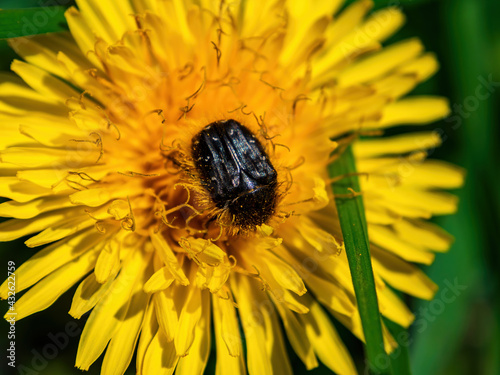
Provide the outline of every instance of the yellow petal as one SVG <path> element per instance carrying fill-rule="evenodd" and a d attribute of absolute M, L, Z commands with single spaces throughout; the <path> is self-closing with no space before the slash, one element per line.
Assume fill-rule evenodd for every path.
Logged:
<path fill-rule="evenodd" d="M 86 323 L 80 339 L 75 366 L 83 370 L 88 370 L 89 366 L 99 357 L 106 347 L 113 336 L 122 325 L 128 309 L 127 308 L 135 290 L 143 287 L 140 281 L 144 276 L 149 260 L 141 251 L 135 250 L 130 252 L 131 256 L 126 261 L 120 273 L 113 283 L 110 292 L 101 299 L 91 313 Z"/>
<path fill-rule="evenodd" d="M 118 199 L 111 202 L 108 212 L 111 215 L 116 219 L 114 220 L 121 220 L 129 216 L 130 214 L 130 206 L 128 200 Z"/>
<path fill-rule="evenodd" d="M 372 38 L 378 41 L 383 41 L 395 33 L 405 22 L 405 17 L 400 8 L 401 7 L 387 7 L 372 13 L 362 26 L 360 32 L 366 37 Z"/>
<path fill-rule="evenodd" d="M 81 233 L 68 239 L 63 240 L 46 247 L 38 252 L 20 266 L 15 272 L 19 277 L 16 281 L 16 291 L 19 292 L 33 285 L 60 267 L 63 266 L 106 240 L 106 236 L 96 232 L 93 230 L 89 230 Z M 7 287 L 7 280 L 0 287 L 0 298 L 6 298 L 8 290 Z"/>
<path fill-rule="evenodd" d="M 225 318 L 221 314 L 220 303 L 225 301 L 220 299 L 217 295 L 213 295 L 212 299 L 213 305 L 213 317 L 216 348 L 216 375 L 242 375 L 246 374 L 245 361 L 242 351 L 241 344 L 241 338 L 239 332 L 238 322 L 233 306 L 232 311 L 227 312 Z M 232 351 L 240 355 L 234 357 L 229 350 L 228 342 Z"/>
<path fill-rule="evenodd" d="M 382 331 L 384 346 L 386 353 L 392 353 L 395 348 L 397 347 L 397 343 L 386 326 L 384 322 L 383 321 L 381 325 L 382 327 Z"/>
<path fill-rule="evenodd" d="M 356 58 L 358 54 L 368 51 L 380 49 L 380 42 L 384 40 L 403 25 L 405 18 L 401 10 L 395 7 L 390 7 L 373 13 L 363 24 L 356 28 L 338 43 L 335 48 L 330 48 L 328 52 L 321 57 L 321 63 L 315 65 L 318 77 L 314 82 L 314 86 L 319 86 L 326 81 L 330 80 L 338 74 L 333 67 L 341 62 L 346 62 L 351 63 L 353 58 Z"/>
<path fill-rule="evenodd" d="M 184 356 L 188 354 L 192 344 L 193 344 L 195 337 L 195 329 L 202 315 L 202 308 L 201 291 L 192 281 L 191 284 L 188 288 L 187 296 L 180 313 L 175 335 L 174 340 L 176 351 L 179 356 Z M 192 267 L 191 275 L 190 279 L 193 280 L 196 270 L 192 270 L 196 267 Z"/>
<path fill-rule="evenodd" d="M 328 204 L 330 200 L 328 196 L 328 191 L 324 180 L 319 178 L 315 178 L 314 181 L 315 184 L 313 188 L 313 201 L 317 204 L 316 209 L 319 209 L 326 206 Z"/>
<path fill-rule="evenodd" d="M 167 266 L 161 268 L 153 274 L 149 280 L 145 283 L 144 288 L 145 293 L 152 293 L 166 289 L 170 286 L 175 279 L 172 275 Z"/>
<path fill-rule="evenodd" d="M 279 302 L 275 302 L 275 306 L 279 313 L 282 321 L 289 341 L 295 352 L 302 361 L 307 369 L 310 370 L 318 366 L 318 362 L 314 353 L 313 348 L 303 325 L 298 316 L 286 308 L 282 306 Z"/>
<path fill-rule="evenodd" d="M 44 169 L 25 170 L 21 170 L 17 172 L 17 177 L 20 182 L 23 182 L 25 186 L 31 186 L 35 188 L 39 189 L 43 187 L 45 192 L 48 192 L 43 195 L 48 195 L 53 192 L 52 188 L 54 187 L 64 179 L 68 176 L 68 171 L 63 169 L 56 168 Z M 21 202 L 26 200 L 14 199 Z M 32 187 L 30 190 L 34 190 Z M 29 182 L 29 184 L 25 183 Z"/>
<path fill-rule="evenodd" d="M 403 65 L 397 71 L 403 74 L 416 74 L 419 81 L 424 81 L 431 76 L 438 70 L 439 66 L 436 56 L 432 53 L 425 53 L 425 54 L 411 62 Z"/>
<path fill-rule="evenodd" d="M 141 279 L 137 280 L 133 293 L 130 298 L 127 312 L 119 329 L 112 337 L 106 351 L 101 370 L 102 375 L 123 375 L 127 369 L 133 357 L 148 303 L 150 296 L 141 291 L 142 286 L 151 271 L 145 271 Z"/>
<path fill-rule="evenodd" d="M 176 369 L 176 375 L 203 375 L 205 367 L 206 367 L 210 351 L 210 341 L 211 337 L 210 330 L 210 294 L 206 291 L 202 291 L 202 315 L 198 323 L 195 328 L 195 338 L 188 356 L 180 358 Z"/>
<path fill-rule="evenodd" d="M 11 66 L 11 70 L 15 72 L 30 86 L 35 90 L 55 102 L 64 103 L 69 97 L 78 97 L 79 93 L 61 80 L 51 75 L 47 72 L 33 65 L 22 62 L 18 60 L 14 60 Z"/>
<path fill-rule="evenodd" d="M 418 208 L 432 213 L 437 215 L 450 214 L 456 212 L 458 202 L 458 198 L 454 195 L 442 192 L 436 192 L 405 188 L 400 188 L 386 194 L 385 198 L 393 205 L 398 205 Z"/>
<path fill-rule="evenodd" d="M 93 272 L 83 281 L 79 285 L 73 297 L 72 303 L 69 314 L 75 318 L 80 319 L 82 315 L 91 310 L 108 291 L 113 284 L 114 279 L 110 279 L 104 284 L 98 283 Z"/>
<path fill-rule="evenodd" d="M 96 58 L 95 54 L 89 52 L 94 50 L 94 45 L 96 40 L 95 35 L 90 28 L 78 10 L 72 5 L 65 13 L 65 17 L 68 23 L 69 28 L 71 33 L 79 47 L 86 57 L 97 67 L 101 68 L 101 62 Z"/>
<path fill-rule="evenodd" d="M 366 219 L 368 223 L 375 224 L 387 225 L 392 224 L 400 218 L 394 215 L 387 211 L 382 209 L 376 205 L 365 205 L 365 209 Z"/>
<path fill-rule="evenodd" d="M 248 372 L 251 374 L 257 374 L 268 375 L 273 374 L 271 359 L 265 345 L 261 342 L 266 336 L 266 332 L 264 323 L 262 319 L 254 313 L 256 304 L 261 306 L 265 303 L 270 304 L 272 303 L 262 291 L 258 292 L 258 287 L 250 284 L 251 280 L 246 276 L 235 275 L 234 291 L 239 310 L 240 318 L 244 333 L 247 346 L 247 358 Z"/>
<path fill-rule="evenodd" d="M 311 7 L 307 6 L 307 3 L 299 0 L 288 0 L 285 5 L 288 11 L 287 24 L 287 31 L 280 57 L 280 62 L 285 65 L 290 64 L 297 56 L 301 56 L 301 50 L 312 44 L 315 39 L 322 37 L 322 33 L 328 24 L 334 12 L 342 2 L 338 0 L 324 2 L 326 1 L 317 2 Z"/>
<path fill-rule="evenodd" d="M 406 293 L 422 299 L 432 299 L 437 289 L 437 287 L 423 272 L 416 267 L 398 257 L 391 254 L 386 251 L 373 247 L 371 251 L 373 255 L 372 259 L 374 271 L 378 274 L 389 284 L 393 287 Z"/>
<path fill-rule="evenodd" d="M 25 102 L 26 106 L 19 105 L 19 101 L 15 102 L 17 105 L 7 106 L 18 115 L 21 114 L 26 114 L 26 112 L 39 108 L 35 104 L 41 104 L 50 105 L 53 101 L 30 88 L 22 79 L 11 72 L 0 72 L 0 99 L 3 101 L 9 98 L 22 98 L 27 101 Z M 55 114 L 62 114 L 67 113 L 67 109 L 63 112 L 60 111 L 65 108 L 62 104 L 59 108 L 59 111 L 55 111 Z M 44 111 L 40 111 L 42 116 L 45 116 Z M 28 103 L 35 105 L 34 109 Z M 13 112 L 7 111 L 9 113 Z"/>
<path fill-rule="evenodd" d="M 42 214 L 35 218 L 26 220 L 18 219 L 12 219 L 0 223 L 0 241 L 9 241 L 44 230 L 45 228 L 50 227 L 59 223 L 68 221 L 78 217 L 82 219 L 85 219 L 87 215 L 78 210 L 71 208 L 69 208 Z"/>
<path fill-rule="evenodd" d="M 409 164 L 410 170 L 406 170 L 407 165 L 403 166 L 405 173 L 401 181 L 406 185 L 421 186 L 432 188 L 452 189 L 457 188 L 463 185 L 465 177 L 465 170 L 461 168 L 442 161 L 432 160 L 428 160 L 423 163 L 420 163 Z"/>
<path fill-rule="evenodd" d="M 158 323 L 157 323 L 154 305 L 153 303 L 149 303 L 147 309 L 144 319 L 142 327 L 139 341 L 137 349 L 137 357 L 136 364 L 137 374 L 144 374 L 143 370 L 143 365 L 146 352 L 149 346 L 152 341 L 158 330 Z"/>
<path fill-rule="evenodd" d="M 376 139 L 354 143 L 354 152 L 357 158 L 366 158 L 375 156 L 397 154 L 401 154 L 417 150 L 423 150 L 436 147 L 441 144 L 441 137 L 435 132 L 422 132 L 418 133 L 407 134 L 390 137 L 385 137 L 381 139 Z"/>
<path fill-rule="evenodd" d="M 338 258 L 334 260 L 332 256 L 317 258 L 307 256 L 291 255 L 290 250 L 283 247 L 279 247 L 275 250 L 279 256 L 292 265 L 316 296 L 324 305 L 328 305 L 334 310 L 346 315 L 351 315 L 354 310 L 354 306 L 350 297 L 343 288 L 337 284 L 323 278 L 318 275 L 318 268 L 328 272 L 329 273 L 340 264 Z M 351 277 L 347 266 L 345 271 L 340 273 L 346 273 L 341 277 L 352 286 Z M 339 278 L 338 273 L 332 273 L 333 277 L 338 280 Z M 308 312 L 307 307 L 303 305 L 304 313 Z"/>
<path fill-rule="evenodd" d="M 277 300 L 287 305 L 287 306 L 295 311 L 301 312 L 305 309 L 299 302 L 290 295 L 289 291 L 279 284 L 276 277 L 282 277 L 272 273 L 263 254 L 259 252 L 255 253 L 248 251 L 244 251 L 240 254 L 244 263 L 248 268 L 252 268 L 256 270 L 265 289 L 269 290 Z M 296 288 L 299 284 L 303 285 L 302 282 L 297 280 L 291 283 L 287 281 L 281 280 L 290 287 Z M 306 287 L 301 288 L 295 291 L 302 292 Z M 297 279 L 296 273 L 293 277 Z"/>
<path fill-rule="evenodd" d="M 228 258 L 225 258 L 223 262 L 219 265 L 214 267 L 211 266 L 199 267 L 196 276 L 196 284 L 200 289 L 204 289 L 208 288 L 212 293 L 218 293 L 224 285 L 228 278 L 234 266 L 229 260 Z"/>
<path fill-rule="evenodd" d="M 406 75 L 400 76 L 397 72 L 393 72 L 386 76 L 378 79 L 370 84 L 370 87 L 375 91 L 377 95 L 382 97 L 386 97 L 388 102 L 395 101 L 401 97 L 412 91 L 419 82 L 414 75 Z"/>
<path fill-rule="evenodd" d="M 337 16 L 325 33 L 327 40 L 325 44 L 325 51 L 331 51 L 339 41 L 359 25 L 367 13 L 373 6 L 373 1 L 369 0 L 359 0 L 361 1 L 356 1 L 351 4 Z"/>
<path fill-rule="evenodd" d="M 52 194 L 52 190 L 37 185 L 31 182 L 25 181 L 20 181 L 18 177 L 12 176 L 14 177 L 0 177 L 0 196 L 11 199 L 15 201 L 23 203 L 41 197 Z"/>
<path fill-rule="evenodd" d="M 73 141 L 76 139 L 88 139 L 88 133 L 80 130 L 69 123 L 52 123 L 49 129 L 44 128 L 41 123 L 34 125 L 23 122 L 19 126 L 19 132 L 25 136 L 30 138 L 43 145 L 49 147 L 63 147 L 70 148 L 74 145 Z"/>
<path fill-rule="evenodd" d="M 217 325 L 218 335 L 225 344 L 225 348 L 220 348 L 226 352 L 232 357 L 242 356 L 243 351 L 242 346 L 239 325 L 239 323 L 234 305 L 229 295 L 228 294 L 227 299 L 223 299 L 214 293 L 212 296 L 214 315 L 214 321 Z M 230 293 L 227 290 L 226 293 Z"/>
<path fill-rule="evenodd" d="M 179 315 L 177 309 L 179 300 L 174 300 L 174 288 L 171 287 L 167 289 L 154 294 L 153 301 L 155 305 L 156 317 L 160 327 L 160 330 L 168 341 L 172 341 L 177 330 Z"/>
<path fill-rule="evenodd" d="M 191 31 L 187 22 L 187 10 L 186 3 L 181 0 L 173 0 L 166 2 L 160 2 L 158 5 L 158 11 L 162 19 L 170 25 L 176 33 L 180 35 L 182 41 L 187 45 L 191 44 L 193 37 Z"/>
<path fill-rule="evenodd" d="M 66 264 L 50 274 L 40 281 L 23 295 L 15 304 L 14 308 L 17 314 L 15 320 L 19 320 L 34 313 L 45 309 L 54 303 L 60 296 L 74 285 L 77 281 L 83 277 L 94 267 L 96 259 L 96 252 L 87 252 L 75 260 Z"/>
<path fill-rule="evenodd" d="M 2 136 L 0 139 L 0 151 L 6 149 L 10 147 L 14 147 L 29 143 L 29 140 L 26 135 L 19 132 L 19 128 L 17 124 L 9 123 L 5 124 L 4 120 L 0 114 L 0 122 L 3 122 Z M 33 146 L 37 146 L 34 143 Z"/>
<path fill-rule="evenodd" d="M 281 304 L 282 303 L 290 310 L 299 314 L 305 314 L 309 312 L 308 308 L 301 303 L 300 301 L 300 297 L 297 295 L 292 293 L 287 290 L 280 291 L 280 293 L 282 293 L 281 299 L 282 298 Z"/>
<path fill-rule="evenodd" d="M 446 117 L 450 112 L 448 100 L 444 98 L 434 97 L 417 97 L 415 96 L 398 101 L 385 107 L 380 121 L 377 126 L 383 127 L 387 127 L 404 124 L 427 124 Z"/>
<path fill-rule="evenodd" d="M 339 314 L 334 311 L 330 311 L 336 318 L 350 330 L 357 337 L 362 341 L 365 342 L 365 340 L 361 325 L 361 320 L 358 313 L 353 316 L 349 317 L 344 316 Z M 384 348 L 387 353 L 391 353 L 397 345 L 396 341 L 393 338 L 383 322 L 382 323 L 382 332 L 384 344 Z"/>
<path fill-rule="evenodd" d="M 187 278 L 171 248 L 161 233 L 156 233 L 153 229 L 150 232 L 150 237 L 153 245 L 165 266 L 169 267 L 169 270 L 176 279 L 181 285 L 188 285 L 189 281 Z"/>
<path fill-rule="evenodd" d="M 25 241 L 25 245 L 29 247 L 35 247 L 47 244 L 69 236 L 87 228 L 94 226 L 96 220 L 85 214 L 70 218 L 65 218 L 51 225 L 51 226 L 35 236 L 32 237 Z"/>
<path fill-rule="evenodd" d="M 61 68 L 57 62 L 56 56 L 56 52 L 46 47 L 46 45 L 50 46 L 52 43 L 57 44 L 58 38 L 67 38 L 67 36 L 63 36 L 56 34 L 52 34 L 49 41 L 46 36 L 32 36 L 29 38 L 14 38 L 9 40 L 9 44 L 19 56 L 29 63 L 47 71 L 56 76 L 69 80 L 70 78 Z"/>
<path fill-rule="evenodd" d="M 154 374 L 157 375 L 169 375 L 173 374 L 179 359 L 175 351 L 174 343 L 166 338 L 161 330 L 158 331 L 150 343 L 147 349 L 142 367 L 142 375 Z"/>
<path fill-rule="evenodd" d="M 397 217 L 420 218 L 428 218 L 432 217 L 432 213 L 416 204 L 414 205 L 410 205 L 410 200 L 406 200 L 404 205 L 400 203 L 395 204 L 392 200 L 390 194 L 385 194 L 381 197 L 380 195 L 381 191 L 378 191 L 378 195 L 370 194 L 370 192 L 366 192 L 365 196 L 365 200 L 372 205 L 378 205 L 378 207 L 386 210 L 391 214 Z M 394 192 L 397 190 L 394 189 L 390 192 Z"/>
<path fill-rule="evenodd" d="M 370 242 L 389 251 L 410 262 L 416 262 L 426 264 L 431 264 L 435 256 L 433 253 L 425 251 L 425 248 L 418 246 L 413 246 L 405 241 L 395 236 L 395 233 L 390 229 L 384 226 L 374 225 L 369 225 L 369 234 Z"/>
<path fill-rule="evenodd" d="M 90 26 L 92 30 L 88 35 L 95 35 L 105 40 L 109 44 L 117 42 L 121 35 L 117 35 L 113 27 L 111 22 L 107 23 L 108 17 L 116 17 L 110 11 L 106 11 L 107 3 L 101 3 L 100 6 L 98 2 L 92 1 L 77 1 L 79 12 L 85 23 L 85 24 Z"/>
<path fill-rule="evenodd" d="M 201 238 L 192 239 L 186 240 L 180 243 L 183 248 L 187 251 L 190 256 L 196 259 L 200 262 L 215 266 L 219 265 L 223 260 L 226 254 L 223 250 L 212 242 Z"/>
<path fill-rule="evenodd" d="M 325 365 L 334 372 L 338 374 L 357 374 L 356 368 L 342 340 L 338 334 L 329 317 L 317 302 L 312 298 L 308 296 L 307 299 L 308 303 L 306 303 L 310 310 L 310 314 L 298 315 L 298 321 L 302 326 L 311 342 L 315 352 L 321 361 Z"/>
<path fill-rule="evenodd" d="M 435 251 L 443 252 L 448 250 L 453 241 L 453 237 L 442 229 L 436 225 L 422 221 L 412 221 L 402 220 L 395 223 L 393 226 L 399 237 L 404 239 L 406 241 L 418 246 L 422 246 Z"/>
<path fill-rule="evenodd" d="M 12 147 L 0 152 L 0 160 L 5 163 L 8 163 L 27 168 L 70 168 L 76 169 L 87 166 L 94 165 L 99 157 L 99 149 L 81 150 L 61 149 L 41 147 Z"/>
<path fill-rule="evenodd" d="M 54 196 L 52 197 L 47 197 L 36 199 L 26 203 L 20 203 L 13 201 L 8 201 L 0 204 L 0 217 L 11 217 L 19 219 L 30 219 L 42 213 L 72 206 L 72 204 L 67 196 Z"/>
<path fill-rule="evenodd" d="M 332 254 L 338 253 L 341 249 L 341 245 L 337 241 L 333 235 L 321 229 L 316 225 L 309 219 L 305 217 L 301 217 L 301 219 L 297 226 L 297 228 L 302 236 L 305 238 L 308 243 L 312 246 L 319 252 L 324 252 Z"/>
<path fill-rule="evenodd" d="M 267 308 L 262 309 L 261 312 L 265 325 L 266 335 L 266 339 L 265 343 L 267 352 L 270 357 L 273 373 L 275 374 L 279 373 L 285 375 L 292 375 L 292 369 L 282 333 L 281 325 L 275 310 L 272 309 L 272 305 Z"/>
<path fill-rule="evenodd" d="M 321 303 L 329 307 L 333 310 L 345 315 L 350 315 L 354 312 L 355 308 L 347 292 L 337 284 L 313 275 L 307 279 L 308 284 Z"/>
<path fill-rule="evenodd" d="M 102 284 L 106 282 L 111 278 L 118 272 L 120 265 L 120 243 L 115 239 L 111 239 L 101 251 L 98 257 L 94 271 L 97 281 Z"/>
<path fill-rule="evenodd" d="M 423 51 L 423 46 L 418 39 L 410 39 L 387 47 L 376 53 L 356 63 L 352 64 L 340 74 L 337 78 L 339 85 L 344 86 L 353 85 L 370 81 L 382 76 L 399 66 L 419 55 Z"/>
<path fill-rule="evenodd" d="M 406 328 L 413 322 L 414 316 L 402 300 L 389 288 L 377 288 L 377 296 L 379 304 L 379 309 L 381 314 L 392 321 Z"/>
<path fill-rule="evenodd" d="M 88 73 L 92 72 L 98 75 L 98 71 L 94 65 L 89 62 L 95 58 L 95 53 L 87 53 L 88 58 L 85 56 L 75 43 L 71 44 L 79 50 L 74 53 L 72 53 L 66 49 L 59 50 L 57 54 L 57 59 L 60 66 L 71 78 L 70 82 L 79 87 L 85 87 L 87 91 L 92 93 L 92 95 L 98 102 L 102 103 L 106 101 L 106 93 L 99 88 L 99 82 Z M 82 99 L 84 104 L 86 102 L 86 98 L 79 98 Z"/>
<path fill-rule="evenodd" d="M 97 207 L 111 200 L 122 197 L 127 196 L 131 197 L 136 195 L 142 193 L 143 189 L 139 185 L 131 184 L 127 184 L 125 185 L 121 185 L 119 190 L 114 186 L 103 188 L 85 189 L 70 195 L 70 199 L 75 205 L 79 204 L 91 207 Z"/>
<path fill-rule="evenodd" d="M 269 15 L 278 12 L 283 3 L 279 0 L 271 0 L 260 3 L 255 1 L 245 2 L 241 2 L 242 12 L 242 20 L 241 24 L 242 30 L 240 31 L 242 38 L 247 38 L 256 35 L 264 35 L 266 31 L 276 25 L 275 24 L 274 17 L 269 17 Z"/>
<path fill-rule="evenodd" d="M 117 3 L 115 2 L 104 2 L 97 0 L 89 0 L 87 1 L 77 1 L 77 4 L 82 14 L 86 20 L 87 24 L 91 25 L 96 30 L 96 34 L 103 37 L 105 36 L 109 37 L 108 43 L 114 43 L 121 39 L 124 33 L 128 30 L 136 30 L 137 26 L 136 26 L 133 15 L 135 14 L 130 1 Z"/>
<path fill-rule="evenodd" d="M 298 295 L 303 295 L 307 290 L 302 279 L 293 268 L 288 264 L 273 254 L 269 252 L 265 254 L 264 261 L 277 282 L 284 288 L 292 291 Z"/>

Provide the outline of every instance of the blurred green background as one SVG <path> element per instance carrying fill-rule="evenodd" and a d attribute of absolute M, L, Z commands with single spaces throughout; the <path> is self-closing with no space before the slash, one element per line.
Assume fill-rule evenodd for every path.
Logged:
<path fill-rule="evenodd" d="M 455 163 L 468 169 L 465 187 L 455 193 L 460 197 L 459 212 L 453 216 L 435 218 L 435 221 L 455 236 L 456 241 L 449 253 L 436 255 L 436 262 L 425 270 L 443 291 L 456 289 L 456 298 L 450 301 L 438 292 L 434 301 L 407 300 L 416 315 L 416 322 L 410 330 L 410 356 L 413 375 L 500 374 L 500 303 L 499 292 L 500 248 L 497 234 L 500 230 L 500 141 L 498 126 L 500 102 L 500 0 L 375 0 L 377 9 L 390 5 L 400 6 L 407 16 L 407 25 L 388 43 L 414 36 L 420 37 L 428 50 L 436 53 L 442 66 L 437 75 L 417 88 L 412 94 L 435 94 L 449 97 L 453 112 L 450 119 L 425 127 L 429 129 L 439 129 L 443 137 L 443 146 L 435 151 L 432 156 Z M 71 303 L 72 289 L 47 310 L 27 318 L 16 324 L 16 345 L 17 365 L 24 364 L 26 368 L 18 367 L 16 372 L 6 366 L 8 323 L 0 320 L 0 374 L 69 374 L 81 372 L 73 367 L 78 343 L 78 336 L 68 338 L 68 344 L 58 349 L 53 359 L 43 360 L 53 354 L 39 356 L 46 348 L 52 334 L 62 332 L 75 322 L 74 330 L 83 329 L 85 317 L 76 322 L 66 313 Z M 24 247 L 22 240 L 11 243 L 0 243 L 0 265 L 6 265 L 1 274 L 7 273 L 7 261 L 13 260 L 18 266 L 36 251 Z M 54 5 L 57 1 L 23 0 L 0 0 L 0 9 Z M 345 330 L 338 327 L 361 369 L 364 363 L 362 346 Z M 7 70 L 14 55 L 5 42 L 0 39 L 0 70 Z M 328 370 L 323 366 L 309 373 L 295 356 L 292 360 L 296 373 L 327 374 Z M 389 134 L 424 129 L 404 127 L 392 130 Z M 89 374 L 99 374 L 100 366 L 99 361 L 90 368 Z M 214 356 L 212 355 L 207 373 L 214 373 Z M 6 311 L 7 303 L 1 302 L 1 311 Z M 68 5 L 70 1 L 59 0 L 59 4 Z M 135 373 L 133 366 L 126 374 Z M 485 99 L 486 89 L 490 95 Z"/>

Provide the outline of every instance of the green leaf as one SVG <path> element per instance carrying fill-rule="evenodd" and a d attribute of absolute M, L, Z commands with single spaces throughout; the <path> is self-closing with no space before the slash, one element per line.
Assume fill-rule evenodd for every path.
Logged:
<path fill-rule="evenodd" d="M 0 39 L 12 38 L 17 37 L 64 31 L 68 30 L 64 13 L 67 8 L 62 6 L 53 6 L 51 7 L 28 8 L 22 9 L 14 9 L 0 10 Z"/>
<path fill-rule="evenodd" d="M 353 153 L 349 145 L 336 161 L 329 166 L 330 174 L 333 178 L 337 177 L 342 178 L 332 184 L 341 228 L 343 236 L 349 265 L 366 343 L 366 355 L 368 360 L 370 371 L 374 373 L 385 374 L 389 373 L 388 364 L 390 363 L 384 349 L 380 315 L 378 305 L 371 262 L 367 229 L 363 200 L 360 195 L 352 196 L 352 190 L 359 192 L 360 190 Z"/>

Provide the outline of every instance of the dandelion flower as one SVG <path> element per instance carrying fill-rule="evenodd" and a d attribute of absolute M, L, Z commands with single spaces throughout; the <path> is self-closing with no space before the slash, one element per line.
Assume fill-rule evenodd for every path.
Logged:
<path fill-rule="evenodd" d="M 114 2 L 80 0 L 65 12 L 70 32 L 10 40 L 22 60 L 12 62 L 14 74 L 2 74 L 0 87 L 1 149 L 0 195 L 11 200 L 0 205 L 0 216 L 12 218 L 0 224 L 0 240 L 9 241 L 28 235 L 27 247 L 46 246 L 17 269 L 17 292 L 26 290 L 15 306 L 18 320 L 45 309 L 71 287 L 78 284 L 69 313 L 77 319 L 89 313 L 76 355 L 76 367 L 86 371 L 104 352 L 103 374 L 123 374 L 137 352 L 136 368 L 139 374 L 202 374 L 215 336 L 218 374 L 264 374 L 292 372 L 285 346 L 286 339 L 308 370 L 322 362 L 337 374 L 353 374 L 357 370 L 329 317 L 328 312 L 362 340 L 363 334 L 326 166 L 348 145 L 352 143 L 358 170 L 369 177 L 361 180 L 371 245 L 373 267 L 381 314 L 406 328 L 414 317 L 392 288 L 419 298 L 431 299 L 437 287 L 412 263 L 431 264 L 435 252 L 447 251 L 452 238 L 425 219 L 455 212 L 457 198 L 439 190 L 460 186 L 463 171 L 441 162 L 426 160 L 426 150 L 440 145 L 439 135 L 429 132 L 360 141 L 358 136 L 402 124 L 427 124 L 449 114 L 445 98 L 404 96 L 438 69 L 435 57 L 415 38 L 385 47 L 381 44 L 405 22 L 399 8 L 388 8 L 368 15 L 373 2 L 360 0 L 340 12 L 341 0 L 322 1 L 310 7 L 301 0 L 242 1 L 188 0 L 137 0 Z M 277 174 L 268 208 L 250 205 L 237 215 L 226 206 L 217 204 L 200 167 L 195 165 L 193 140 L 210 124 L 224 124 L 233 121 L 248 130 L 242 140 L 260 143 L 262 156 Z M 239 169 L 236 176 L 252 184 L 257 177 Z M 387 330 L 383 331 L 387 351 L 396 345 Z M 230 156 L 213 166 L 224 171 Z M 0 287 L 0 297 L 7 298 L 7 281 Z M 214 184 L 233 184 L 215 179 Z"/>

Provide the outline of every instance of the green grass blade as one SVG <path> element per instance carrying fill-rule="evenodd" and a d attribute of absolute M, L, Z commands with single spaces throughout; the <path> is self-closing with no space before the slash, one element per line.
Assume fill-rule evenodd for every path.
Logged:
<path fill-rule="evenodd" d="M 68 29 L 64 13 L 67 8 L 63 6 L 53 6 L 51 7 L 28 8 L 22 9 L 14 9 L 0 10 L 0 39 L 2 39 L 40 34 L 64 31 Z"/>
<path fill-rule="evenodd" d="M 384 374 L 389 373 L 389 369 L 381 368 L 381 364 L 386 365 L 389 361 L 384 350 L 380 316 L 372 269 L 370 254 L 366 220 L 362 197 L 358 196 L 351 198 L 343 198 L 338 196 L 350 194 L 349 188 L 360 191 L 358 179 L 356 172 L 354 157 L 350 145 L 338 159 L 331 164 L 329 169 L 331 177 L 346 176 L 333 184 L 333 190 L 337 198 L 335 199 L 341 228 L 343 234 L 346 251 L 354 288 L 366 341 L 366 354 L 371 372 Z"/>

